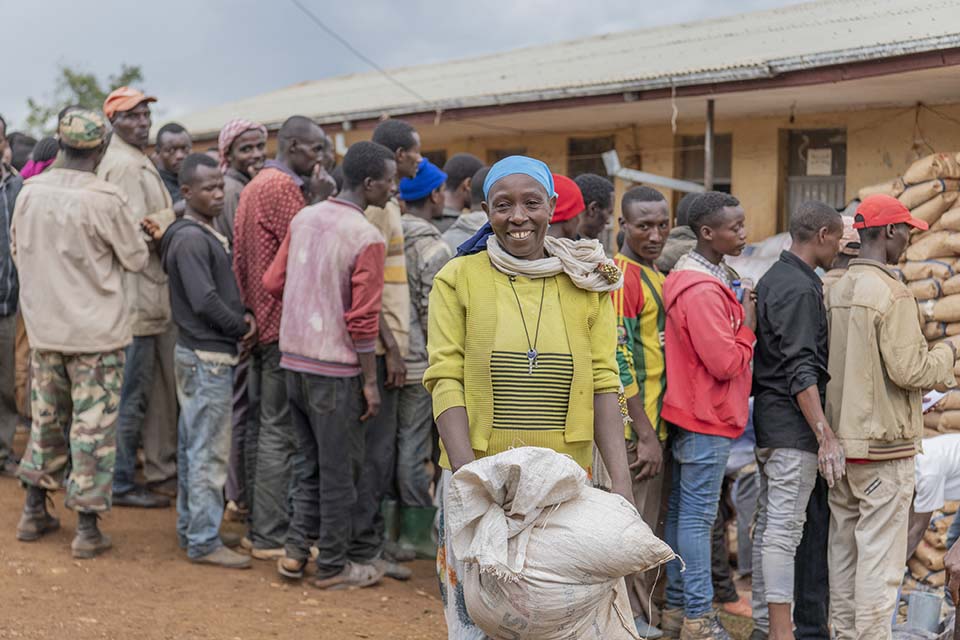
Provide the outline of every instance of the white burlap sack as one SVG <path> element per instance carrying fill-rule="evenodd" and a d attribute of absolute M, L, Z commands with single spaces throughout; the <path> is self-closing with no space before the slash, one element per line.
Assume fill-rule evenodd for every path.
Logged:
<path fill-rule="evenodd" d="M 545 448 L 522 447 L 476 461 L 460 469 L 452 478 L 444 516 L 454 553 L 467 566 L 462 580 L 468 613 L 478 628 L 495 640 L 522 638 L 533 640 L 601 639 L 612 640 L 637 638 L 628 599 L 622 588 L 622 577 L 658 566 L 675 556 L 668 546 L 656 537 L 631 505 L 618 496 L 587 486 L 585 471 L 569 458 Z"/>

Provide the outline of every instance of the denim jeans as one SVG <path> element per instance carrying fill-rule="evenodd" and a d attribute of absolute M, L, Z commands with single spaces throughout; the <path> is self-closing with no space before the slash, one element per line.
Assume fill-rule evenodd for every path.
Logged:
<path fill-rule="evenodd" d="M 357 502 L 357 486 L 363 459 L 365 425 L 360 422 L 363 404 L 360 376 L 345 378 L 319 376 L 289 371 L 287 375 L 291 419 L 298 443 L 294 474 L 293 513 L 286 538 L 285 552 L 290 558 L 304 559 L 309 557 L 309 544 L 315 538 L 319 554 L 316 561 L 318 578 L 326 578 L 340 573 L 351 553 L 353 523 Z"/>
<path fill-rule="evenodd" d="M 770 626 L 768 604 L 793 604 L 794 598 L 796 552 L 802 538 L 808 503 L 815 484 L 818 471 L 817 454 L 795 448 L 758 448 L 756 454 L 761 473 L 761 483 L 756 526 L 754 532 L 753 563 L 757 569 L 753 575 L 753 608 L 754 628 L 767 632 Z"/>
<path fill-rule="evenodd" d="M 687 565 L 683 573 L 679 559 L 667 563 L 666 601 L 668 608 L 683 608 L 687 618 L 699 618 L 710 614 L 713 598 L 713 588 L 711 580 L 711 530 L 717 516 L 721 488 L 732 439 L 696 433 L 677 427 L 672 446 L 672 487 L 668 509 L 665 533 L 666 541 Z"/>
<path fill-rule="evenodd" d="M 279 548 L 284 546 L 291 510 L 291 501 L 293 458 L 298 446 L 298 439 L 291 422 L 287 390 L 287 374 L 280 366 L 281 353 L 278 342 L 255 346 L 251 378 L 255 378 L 259 398 L 258 407 L 259 429 L 256 448 L 250 538 L 255 548 Z"/>
<path fill-rule="evenodd" d="M 432 474 L 428 472 L 428 464 L 432 456 L 432 437 L 433 421 L 432 398 L 423 385 L 418 382 L 402 387 L 399 394 L 396 469 L 396 485 L 400 505 L 406 507 L 432 507 L 433 503 L 430 493 Z"/>
<path fill-rule="evenodd" d="M 224 509 L 223 489 L 226 481 L 230 441 L 233 368 L 227 364 L 209 362 L 201 359 L 194 351 L 177 344 L 175 351 L 175 366 L 177 393 L 181 408 L 178 424 L 178 462 L 177 529 L 180 546 L 186 548 L 189 558 L 199 558 L 212 552 L 221 546 L 219 531 Z"/>
<path fill-rule="evenodd" d="M 126 350 L 126 361 L 117 428 L 117 444 L 116 469 L 113 484 L 113 494 L 127 493 L 135 488 L 136 449 L 142 444 L 146 461 L 144 474 L 148 482 L 161 482 L 176 476 L 176 400 L 174 375 L 172 361 L 177 330 L 172 328 L 164 333 L 152 336 L 136 336 Z"/>
<path fill-rule="evenodd" d="M 234 374 L 232 405 L 232 420 L 231 443 L 227 482 L 225 490 L 226 500 L 232 500 L 241 505 L 249 506 L 250 502 L 247 490 L 246 445 L 247 425 L 250 420 L 248 382 L 250 367 L 250 359 L 245 357 L 234 369 Z"/>
<path fill-rule="evenodd" d="M 385 357 L 377 356 L 377 376 L 381 399 L 379 413 L 364 424 L 365 436 L 363 470 L 357 488 L 357 511 L 355 517 L 354 531 L 355 539 L 351 559 L 367 561 L 377 557 L 383 549 L 385 525 L 380 506 L 383 496 L 394 493 L 393 482 L 397 459 L 398 404 L 400 389 L 385 387 L 386 373 Z"/>

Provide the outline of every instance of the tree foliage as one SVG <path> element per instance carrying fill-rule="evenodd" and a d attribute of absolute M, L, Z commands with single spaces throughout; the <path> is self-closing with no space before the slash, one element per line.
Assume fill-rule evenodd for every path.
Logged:
<path fill-rule="evenodd" d="M 119 73 L 108 76 L 103 83 L 95 74 L 85 72 L 79 69 L 65 65 L 60 66 L 53 94 L 48 100 L 39 100 L 29 96 L 27 102 L 29 112 L 24 127 L 37 135 L 50 135 L 55 131 L 57 114 L 65 107 L 71 105 L 79 105 L 85 108 L 100 110 L 108 94 L 118 87 L 139 83 L 143 81 L 141 66 L 122 64 Z"/>

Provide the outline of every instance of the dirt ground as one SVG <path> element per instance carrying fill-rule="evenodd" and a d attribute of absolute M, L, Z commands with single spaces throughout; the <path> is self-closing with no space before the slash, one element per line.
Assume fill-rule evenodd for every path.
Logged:
<path fill-rule="evenodd" d="M 14 534 L 25 494 L 16 480 L 0 476 L 0 640 L 105 640 L 242 640 L 310 638 L 314 640 L 348 640 L 352 638 L 404 640 L 447 638 L 433 561 L 413 562 L 414 579 L 403 584 L 386 578 L 376 587 L 356 591 L 324 592 L 279 578 L 272 562 L 254 560 L 253 569 L 241 571 L 191 564 L 177 545 L 174 508 L 160 510 L 116 509 L 102 518 L 101 528 L 112 537 L 115 548 L 94 560 L 75 561 L 69 548 L 76 526 L 76 514 L 62 507 L 63 493 L 55 494 L 53 511 L 61 520 L 61 530 L 33 543 L 17 542 Z M 722 616 L 735 640 L 746 640 L 750 632 L 750 620 Z M 16 449 L 22 450 L 25 433 L 18 433 Z"/>
<path fill-rule="evenodd" d="M 319 640 L 347 640 L 354 638 L 412 640 L 446 638 L 446 632 L 433 561 L 413 562 L 414 578 L 406 584 L 387 579 L 375 587 L 357 591 L 321 592 L 307 585 L 281 580 L 272 562 L 254 560 L 253 569 L 240 571 L 192 564 L 178 547 L 175 531 L 176 509 L 152 510 L 116 509 L 104 517 L 100 527 L 113 538 L 114 548 L 99 558 L 80 562 L 71 558 L 69 546 L 76 527 L 76 514 L 62 507 L 63 492 L 54 496 L 54 511 L 62 522 L 61 530 L 34 543 L 19 543 L 14 536 L 24 494 L 16 480 L 0 476 L 0 639 L 35 640 L 59 639 L 158 640 L 241 640 L 309 638 Z M 21 432 L 17 445 L 24 446 Z"/>

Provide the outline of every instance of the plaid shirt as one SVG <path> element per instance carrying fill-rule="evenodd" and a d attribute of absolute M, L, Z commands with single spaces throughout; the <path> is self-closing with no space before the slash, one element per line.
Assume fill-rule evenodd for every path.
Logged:
<path fill-rule="evenodd" d="M 703 266 L 713 275 L 729 287 L 732 285 L 728 272 L 722 260 L 719 264 L 714 264 L 701 255 L 696 250 L 692 250 L 689 254 L 689 256 Z"/>

